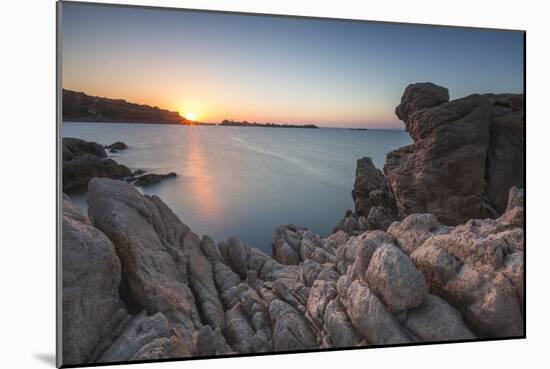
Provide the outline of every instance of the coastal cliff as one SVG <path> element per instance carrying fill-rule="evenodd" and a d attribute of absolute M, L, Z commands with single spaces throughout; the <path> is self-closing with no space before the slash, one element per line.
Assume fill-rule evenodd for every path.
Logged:
<path fill-rule="evenodd" d="M 192 124 L 194 123 L 180 116 L 178 112 L 174 112 L 147 105 L 133 103 L 120 99 L 112 99 L 103 97 L 91 96 L 84 93 L 63 89 L 62 101 L 63 121 L 109 122 L 149 123 L 168 124 Z"/>
<path fill-rule="evenodd" d="M 355 206 L 327 238 L 296 225 L 279 225 L 274 230 L 271 256 L 233 237 L 216 244 L 209 236 L 199 236 L 186 226 L 159 197 L 144 195 L 124 180 L 94 177 L 88 179 L 88 214 L 81 213 L 66 195 L 63 200 L 63 364 L 90 363 L 300 350 L 524 336 L 524 203 L 523 178 L 499 179 L 504 171 L 524 165 L 514 134 L 515 124 L 509 123 L 522 112 L 502 95 L 475 95 L 473 105 L 467 100 L 459 115 L 455 102 L 446 102 L 442 87 L 409 85 L 398 110 L 416 143 L 389 154 L 384 172 L 376 169 L 369 158 L 359 159 L 353 195 Z M 478 126 L 467 122 L 478 115 L 480 103 L 484 114 L 474 120 L 488 133 L 463 150 L 484 157 L 484 170 L 472 170 L 470 179 L 477 185 L 454 193 L 443 185 L 448 171 L 463 173 L 455 160 L 443 168 L 430 162 L 436 146 L 441 154 L 457 158 L 460 147 Z M 429 201 L 417 187 L 434 183 Z M 405 177 L 413 167 L 419 174 L 404 188 Z M 438 124 L 433 103 L 447 117 Z M 98 148 L 81 144 L 88 151 Z"/>
<path fill-rule="evenodd" d="M 343 230 L 351 234 L 374 229 L 386 230 L 392 222 L 416 213 L 432 213 L 442 224 L 453 225 L 464 223 L 471 219 L 497 218 L 506 210 L 509 191 L 513 186 L 524 188 L 524 107 L 523 94 L 476 94 L 450 101 L 447 88 L 428 83 L 417 83 L 406 87 L 400 104 L 396 108 L 396 115 L 402 120 L 414 143 L 388 153 L 383 172 L 375 167 L 369 158 L 359 159 L 357 163 L 356 180 L 352 193 L 355 204 L 355 212 L 348 212 L 334 231 Z"/>

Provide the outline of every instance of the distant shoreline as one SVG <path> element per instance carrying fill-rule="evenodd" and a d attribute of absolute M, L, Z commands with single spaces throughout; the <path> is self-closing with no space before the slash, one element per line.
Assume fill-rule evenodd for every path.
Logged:
<path fill-rule="evenodd" d="M 246 121 L 241 122 L 230 120 L 224 120 L 218 126 L 246 127 L 274 128 L 299 128 L 314 129 L 318 129 L 319 127 L 313 124 L 298 125 L 296 124 L 287 124 L 265 123 L 248 122 Z"/>
<path fill-rule="evenodd" d="M 250 126 L 238 125 L 224 125 L 212 123 L 202 123 L 184 124 L 174 123 L 158 122 L 154 121 L 148 122 L 141 121 L 137 122 L 127 121 L 87 120 L 81 119 L 63 119 L 61 123 L 96 123 L 119 124 L 142 124 L 161 125 L 182 126 L 187 127 L 191 126 L 214 127 L 226 127 L 249 128 L 247 127 L 256 128 L 286 128 L 295 129 L 297 128 L 312 129 L 304 126 L 283 126 L 285 125 L 272 126 L 248 125 Z M 382 131 L 403 132 L 407 131 L 404 129 L 371 128 L 360 128 L 338 127 L 328 127 L 316 126 L 316 129 L 334 129 L 354 131 Z"/>

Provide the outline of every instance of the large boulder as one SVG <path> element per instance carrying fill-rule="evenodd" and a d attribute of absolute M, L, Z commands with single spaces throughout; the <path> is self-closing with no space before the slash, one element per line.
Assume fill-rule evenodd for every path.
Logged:
<path fill-rule="evenodd" d="M 408 311 L 405 325 L 409 330 L 413 332 L 420 341 L 429 342 L 440 341 L 473 339 L 476 338 L 466 326 L 463 321 L 460 313 L 444 300 L 436 296 L 431 295 L 427 295 L 422 304 Z"/>
<path fill-rule="evenodd" d="M 413 139 L 414 143 L 388 153 L 384 170 L 395 198 L 401 219 L 413 213 L 432 213 L 444 224 L 451 225 L 463 223 L 472 218 L 495 218 L 505 210 L 508 189 L 514 185 L 523 186 L 523 119 L 523 95 L 472 95 L 448 102 L 448 93 L 445 88 L 428 83 L 408 85 L 396 110 L 397 116 L 404 121 L 407 130 Z"/>
<path fill-rule="evenodd" d="M 108 158 L 103 158 L 93 155 L 86 154 L 77 156 L 63 164 L 63 190 L 66 191 L 85 188 L 91 179 L 97 177 L 120 178 L 131 176 L 132 174 L 131 170 L 125 166 L 120 164 L 113 160 Z"/>
<path fill-rule="evenodd" d="M 112 240 L 121 262 L 127 292 L 138 309 L 145 310 L 150 316 L 161 312 L 171 324 L 176 322 L 189 332 L 193 332 L 202 326 L 195 298 L 187 281 L 189 260 L 186 256 L 190 248 L 196 249 L 200 247 L 198 239 L 159 198 L 144 196 L 133 186 L 123 181 L 104 178 L 94 178 L 90 181 L 87 195 L 88 213 L 94 225 L 103 232 Z M 195 265 L 191 273 L 213 279 L 208 270 Z M 200 298 L 205 309 L 208 300 L 212 299 L 212 293 L 205 292 Z M 198 258 L 206 258 L 199 249 L 192 253 Z"/>
<path fill-rule="evenodd" d="M 400 222 L 394 222 L 387 230 L 388 234 L 392 236 L 397 241 L 401 247 L 407 254 L 411 254 L 416 248 L 420 246 L 430 237 L 435 234 L 443 234 L 449 232 L 449 227 L 440 224 L 437 219 L 433 214 L 413 214 L 408 216 Z"/>
<path fill-rule="evenodd" d="M 396 116 L 404 122 L 407 130 L 415 140 L 420 136 L 420 131 L 424 127 L 416 125 L 414 115 L 418 112 L 445 103 L 449 101 L 449 94 L 448 89 L 429 82 L 421 83 L 412 84 L 406 87 L 402 96 L 400 104 L 396 107 L 395 112 Z"/>
<path fill-rule="evenodd" d="M 377 345 L 390 344 L 409 343 L 413 342 L 413 339 L 397 319 L 384 305 L 370 289 L 358 280 L 352 282 L 347 276 L 343 276 L 338 281 L 337 287 L 340 299 L 353 325 L 358 332 L 366 338 L 369 343 Z"/>
<path fill-rule="evenodd" d="M 426 285 L 423 277 L 415 267 L 407 255 L 396 246 L 389 244 L 385 244 L 375 250 L 367 269 L 367 281 L 369 287 L 388 308 L 392 313 L 397 313 L 417 306 L 421 304 L 426 294 Z"/>
<path fill-rule="evenodd" d="M 62 259 L 63 281 L 62 290 L 63 302 L 62 306 L 63 314 L 62 322 L 63 326 L 62 334 L 63 364 L 79 364 L 88 362 L 93 349 L 98 344 L 105 332 L 113 328 L 108 323 L 115 312 L 122 307 L 123 303 L 119 296 L 119 287 L 121 279 L 121 266 L 112 242 L 103 233 L 93 226 L 85 215 L 71 203 L 70 199 L 65 196 L 63 200 L 63 240 Z"/>

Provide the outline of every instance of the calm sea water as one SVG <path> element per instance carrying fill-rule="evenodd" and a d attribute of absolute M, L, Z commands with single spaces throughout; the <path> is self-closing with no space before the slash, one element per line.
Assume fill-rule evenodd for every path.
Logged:
<path fill-rule="evenodd" d="M 407 132 L 378 130 L 358 131 L 343 129 L 279 129 L 244 127 L 177 126 L 144 124 L 75 123 L 64 122 L 63 136 L 80 138 L 104 144 L 122 141 L 129 145 L 129 149 L 111 155 L 115 160 L 131 168 L 159 174 L 174 171 L 178 174 L 177 178 L 165 180 L 159 184 L 140 189 L 143 193 L 159 195 L 194 233 L 211 235 L 217 243 L 234 234 L 250 245 L 270 253 L 272 235 L 276 225 L 291 223 L 304 226 L 318 234 L 328 235 L 347 210 L 353 208 L 351 192 L 354 183 L 356 159 L 370 155 L 377 167 L 382 168 L 387 152 L 412 142 Z M 84 196 L 72 194 L 74 200 L 85 208 Z"/>

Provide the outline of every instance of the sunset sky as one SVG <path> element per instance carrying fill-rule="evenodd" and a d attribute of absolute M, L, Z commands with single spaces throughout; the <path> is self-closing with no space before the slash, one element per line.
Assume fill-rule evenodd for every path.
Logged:
<path fill-rule="evenodd" d="M 468 29 L 295 18 L 289 18 L 73 4 L 64 3 L 62 17 L 62 69 L 63 87 L 99 96 L 124 99 L 178 111 L 183 115 L 194 114 L 199 121 L 217 123 L 224 119 L 300 124 L 311 123 L 328 127 L 356 127 L 402 129 L 404 125 L 395 117 L 394 108 L 399 102 L 404 88 L 410 83 L 429 81 L 448 87 L 452 99 L 479 92 L 523 92 L 523 35 L 519 32 Z"/>

